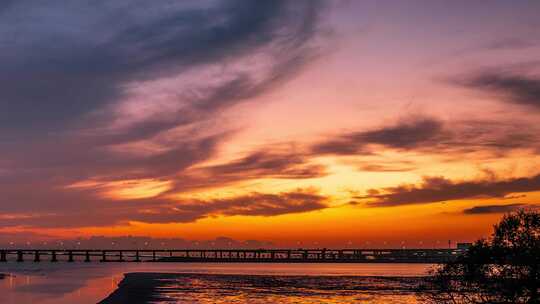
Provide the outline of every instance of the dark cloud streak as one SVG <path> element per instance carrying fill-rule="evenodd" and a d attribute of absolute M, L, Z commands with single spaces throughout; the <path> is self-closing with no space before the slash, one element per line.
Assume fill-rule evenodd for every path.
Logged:
<path fill-rule="evenodd" d="M 453 182 L 447 179 L 440 177 L 425 177 L 423 183 L 418 186 L 414 185 L 405 185 L 386 188 L 378 190 L 373 190 L 366 196 L 357 197 L 357 199 L 368 199 L 367 205 L 371 207 L 388 207 L 418 204 L 426 204 L 440 202 L 477 198 L 503 198 L 512 193 L 525 193 L 529 192 L 540 191 L 540 175 L 530 177 L 526 177 L 503 180 Z"/>
<path fill-rule="evenodd" d="M 229 198 L 223 198 L 204 200 L 194 200 L 171 204 L 156 210 L 158 212 L 140 213 L 132 217 L 133 220 L 155 223 L 167 223 L 190 222 L 204 217 L 220 215 L 225 216 L 234 216 L 238 215 L 249 216 L 273 216 L 296 213 L 300 213 L 324 209 L 329 207 L 325 203 L 327 198 L 316 193 L 299 190 L 297 191 L 276 194 L 254 193 L 247 195 Z"/>
<path fill-rule="evenodd" d="M 464 121 L 446 122 L 430 117 L 413 117 L 393 125 L 385 126 L 373 130 L 350 132 L 323 140 L 311 146 L 311 153 L 315 155 L 334 154 L 332 155 L 351 156 L 359 155 L 368 156 L 376 156 L 380 147 L 401 151 L 409 151 L 450 155 L 455 155 L 479 152 L 489 152 L 496 155 L 502 155 L 514 149 L 524 148 L 526 149 L 535 148 L 535 144 L 538 140 L 538 133 L 536 128 L 515 122 L 477 121 Z"/>
<path fill-rule="evenodd" d="M 515 104 L 528 106 L 536 110 L 540 110 L 540 79 L 536 77 L 532 77 L 506 72 L 501 72 L 487 71 L 478 74 L 463 82 L 464 85 L 468 87 L 501 96 L 504 101 Z"/>
<path fill-rule="evenodd" d="M 476 206 L 463 210 L 463 213 L 469 215 L 492 214 L 508 213 L 522 208 L 526 208 L 537 207 L 535 206 L 518 203 L 513 204 L 499 205 L 490 205 Z"/>
<path fill-rule="evenodd" d="M 128 201 L 121 203 L 105 199 L 90 199 L 84 195 L 65 192 L 63 197 L 55 192 L 56 198 L 63 198 L 64 203 L 66 198 L 79 199 L 73 206 L 68 206 L 59 212 L 51 213 L 51 208 L 37 208 L 30 213 L 25 208 L 11 208 L 11 212 L 3 212 L 3 217 L 0 216 L 0 227 L 59 227 L 67 228 L 118 225 L 119 224 L 127 225 L 129 221 L 136 221 L 148 223 L 186 223 L 213 216 L 274 216 L 320 210 L 327 208 L 327 198 L 310 189 L 299 189 L 294 191 L 272 194 L 256 192 L 234 197 L 202 200 L 198 199 L 182 199 L 178 200 L 156 199 L 141 199 Z"/>
<path fill-rule="evenodd" d="M 433 139 L 442 135 L 442 123 L 436 119 L 428 118 L 416 118 L 410 121 L 404 121 L 392 126 L 382 128 L 370 131 L 352 132 L 327 141 L 318 144 L 313 147 L 313 152 L 317 154 L 332 154 L 345 155 L 366 152 L 370 149 L 366 146 L 375 144 L 397 149 L 413 149 L 431 141 Z"/>

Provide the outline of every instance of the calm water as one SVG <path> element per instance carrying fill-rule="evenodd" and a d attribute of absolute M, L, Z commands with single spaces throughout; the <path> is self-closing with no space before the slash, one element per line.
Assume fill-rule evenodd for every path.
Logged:
<path fill-rule="evenodd" d="M 139 284 L 153 283 L 161 293 L 155 299 L 154 303 L 361 303 L 416 303 L 411 287 L 414 277 L 423 276 L 432 265 L 418 264 L 205 264 L 191 263 L 187 264 L 125 263 L 90 264 L 78 263 L 8 263 L 0 265 L 0 273 L 11 274 L 0 282 L 0 303 L 12 304 L 29 303 L 79 304 L 96 303 L 104 299 L 116 290 L 125 273 L 164 273 L 175 274 L 164 277 L 151 277 L 145 276 L 132 280 Z"/>

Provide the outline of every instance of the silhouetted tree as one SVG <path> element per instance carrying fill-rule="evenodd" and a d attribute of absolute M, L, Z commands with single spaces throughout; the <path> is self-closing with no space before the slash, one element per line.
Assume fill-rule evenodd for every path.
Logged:
<path fill-rule="evenodd" d="M 489 240 L 479 240 L 470 247 L 465 255 L 453 262 L 438 267 L 427 280 L 425 286 L 423 286 L 420 298 L 429 303 L 452 304 L 479 304 L 483 303 L 502 304 L 540 304 L 539 290 L 540 286 L 540 213 L 530 210 L 519 210 L 519 211 L 505 215 L 498 225 L 494 225 L 494 231 Z"/>

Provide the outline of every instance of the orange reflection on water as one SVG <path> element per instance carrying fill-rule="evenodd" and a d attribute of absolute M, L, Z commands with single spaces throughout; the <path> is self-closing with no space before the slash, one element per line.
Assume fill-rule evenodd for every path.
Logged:
<path fill-rule="evenodd" d="M 43 304 L 94 304 L 104 299 L 118 288 L 126 273 L 146 273 L 173 276 L 159 283 L 159 292 L 173 301 L 181 303 L 351 303 L 416 303 L 415 295 L 411 288 L 416 276 L 423 276 L 431 266 L 416 264 L 256 264 L 144 263 L 76 263 L 7 263 L 0 266 L 0 273 L 15 273 L 0 281 L 0 303 L 5 304 L 36 303 Z M 397 282 L 394 277 L 402 277 Z M 151 279 L 142 281 L 151 283 Z"/>

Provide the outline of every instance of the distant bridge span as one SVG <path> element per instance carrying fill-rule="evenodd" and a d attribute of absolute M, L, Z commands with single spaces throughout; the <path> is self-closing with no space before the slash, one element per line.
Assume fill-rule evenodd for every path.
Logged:
<path fill-rule="evenodd" d="M 187 262 L 210 263 L 444 263 L 452 261 L 466 251 L 461 249 L 172 249 L 168 250 L 162 249 L 69 249 L 0 249 L 0 263 L 13 261 L 20 262 L 101 262 Z"/>

